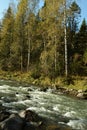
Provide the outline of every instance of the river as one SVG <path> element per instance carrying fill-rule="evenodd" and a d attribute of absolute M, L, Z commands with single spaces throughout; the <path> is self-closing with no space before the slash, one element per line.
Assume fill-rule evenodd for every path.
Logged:
<path fill-rule="evenodd" d="M 40 89 L 36 87 L 31 85 L 27 86 L 26 85 L 22 85 L 18 83 L 11 81 L 0 80 L 0 104 L 1 104 L 6 107 L 7 107 L 9 111 L 15 113 L 20 111 L 21 110 L 29 109 L 34 111 L 40 115 L 40 116 L 51 119 L 54 121 L 59 123 L 63 125 L 65 124 L 72 127 L 73 129 L 78 130 L 87 130 L 87 101 L 85 100 L 81 100 L 66 96 L 60 93 L 58 94 L 53 94 L 51 89 L 48 89 L 47 92 L 40 91 Z"/>

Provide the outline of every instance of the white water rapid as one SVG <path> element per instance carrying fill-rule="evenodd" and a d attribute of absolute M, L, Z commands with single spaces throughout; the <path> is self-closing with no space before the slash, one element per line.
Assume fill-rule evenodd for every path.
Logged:
<path fill-rule="evenodd" d="M 20 110 L 22 110 L 29 109 L 34 111 L 40 115 L 47 118 L 59 123 L 63 125 L 64 124 L 71 126 L 74 130 L 87 130 L 87 101 L 85 100 L 81 100 L 65 96 L 66 95 L 60 94 L 54 94 L 50 91 L 52 90 L 46 92 L 40 91 L 39 87 L 35 87 L 31 85 L 27 86 L 21 85 L 17 83 L 12 81 L 8 81 L 0 80 L 0 104 L 1 104 L 9 109 L 8 110 L 13 112 L 17 112 Z"/>

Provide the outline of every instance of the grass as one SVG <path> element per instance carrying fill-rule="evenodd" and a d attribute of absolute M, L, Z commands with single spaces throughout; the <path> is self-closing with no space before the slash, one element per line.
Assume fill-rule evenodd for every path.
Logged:
<path fill-rule="evenodd" d="M 83 79 L 83 80 L 78 79 L 80 80 L 75 80 L 74 83 L 74 85 L 71 84 L 68 86 L 70 89 L 74 88 L 72 89 L 80 90 L 80 89 L 84 91 L 85 90 L 87 90 L 87 80 Z"/>
<path fill-rule="evenodd" d="M 0 79 L 10 80 L 14 80 L 20 82 L 25 82 L 31 84 L 39 85 L 43 86 L 47 86 L 54 87 L 55 84 L 57 87 L 64 87 L 70 89 L 72 89 L 81 90 L 79 89 L 83 90 L 87 90 L 87 77 L 84 77 L 74 76 L 68 80 L 70 80 L 70 83 L 68 84 L 66 84 L 66 81 L 64 77 L 58 77 L 54 80 L 51 80 L 49 77 L 45 76 L 47 77 L 43 76 L 39 76 L 41 77 L 35 79 L 32 75 L 32 72 L 25 73 L 17 72 L 10 72 L 0 71 Z"/>

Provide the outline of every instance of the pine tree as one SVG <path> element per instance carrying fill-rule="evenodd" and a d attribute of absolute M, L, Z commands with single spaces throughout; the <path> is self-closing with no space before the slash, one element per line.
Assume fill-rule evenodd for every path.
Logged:
<path fill-rule="evenodd" d="M 67 37 L 68 51 L 68 61 L 69 73 L 72 73 L 73 71 L 73 66 L 72 68 L 73 61 L 73 57 L 75 54 L 75 46 L 76 48 L 75 40 L 76 34 L 78 30 L 78 20 L 80 16 L 80 12 L 81 12 L 80 8 L 76 2 L 75 1 L 73 2 L 72 3 L 68 10 L 69 14 L 68 12 L 67 25 Z"/>
<path fill-rule="evenodd" d="M 0 44 L 1 42 L 1 36 L 2 24 L 0 20 L 0 22 Z"/>
<path fill-rule="evenodd" d="M 5 70 L 7 70 L 11 68 L 11 44 L 13 43 L 13 39 L 14 25 L 14 15 L 12 10 L 11 7 L 9 7 L 6 13 L 5 14 L 5 15 L 2 22 L 1 37 L 0 52 L 0 62 L 1 60 L 0 64 L 1 68 Z"/>
<path fill-rule="evenodd" d="M 85 19 L 83 19 L 79 32 L 79 36 L 80 40 L 78 44 L 80 48 L 79 49 L 79 50 L 82 55 L 87 48 L 87 24 Z"/>

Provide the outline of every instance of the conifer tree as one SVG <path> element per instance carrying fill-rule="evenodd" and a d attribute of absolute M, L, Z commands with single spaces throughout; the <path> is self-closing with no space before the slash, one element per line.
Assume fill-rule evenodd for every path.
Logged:
<path fill-rule="evenodd" d="M 68 12 L 67 25 L 67 37 L 68 51 L 68 61 L 69 73 L 72 73 L 73 72 L 73 68 L 71 67 L 73 63 L 73 57 L 75 54 L 75 48 L 76 46 L 75 39 L 78 29 L 78 23 L 80 15 L 81 10 L 80 9 L 80 8 L 76 2 L 75 1 L 73 2 L 72 3 L 69 8 L 68 10 L 69 14 Z"/>
<path fill-rule="evenodd" d="M 10 6 L 4 16 L 2 23 L 1 36 L 0 52 L 0 62 L 1 60 L 0 64 L 1 68 L 5 70 L 12 68 L 11 67 L 11 46 L 13 42 L 13 38 L 14 28 L 14 15 L 11 7 Z"/>

